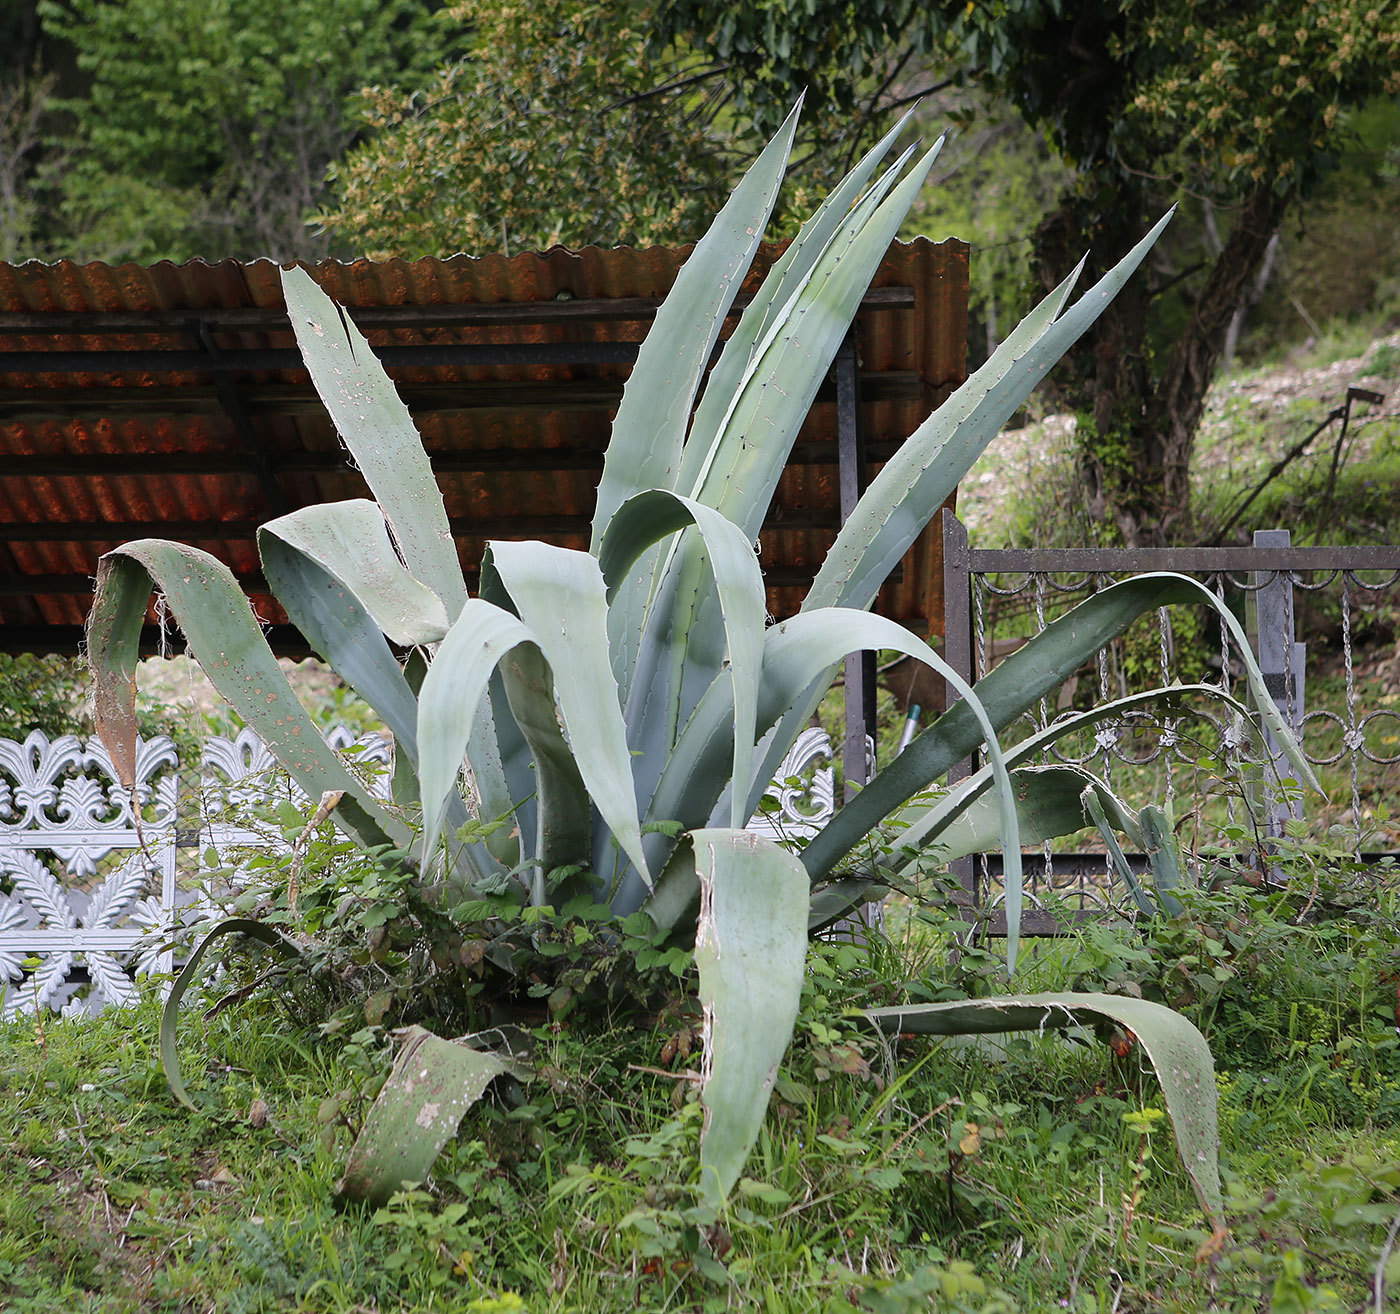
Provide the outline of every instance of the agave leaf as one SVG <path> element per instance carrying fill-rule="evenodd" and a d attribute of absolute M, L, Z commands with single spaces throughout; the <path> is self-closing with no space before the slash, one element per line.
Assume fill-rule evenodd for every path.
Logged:
<path fill-rule="evenodd" d="M 893 568 L 995 434 L 1071 345 L 1089 328 L 1152 247 L 1173 213 L 1169 211 L 1137 246 L 1064 314 L 1058 313 L 1078 273 L 1078 269 L 1013 332 L 1001 349 L 907 440 L 873 480 L 840 531 L 805 600 L 804 610 L 827 605 L 868 606 Z"/>
<path fill-rule="evenodd" d="M 549 872 L 566 865 L 587 863 L 590 857 L 591 809 L 587 789 L 560 727 L 556 708 L 553 677 L 547 662 L 533 643 L 520 643 L 509 651 L 500 664 L 511 712 L 530 747 L 535 766 L 537 833 L 533 849 L 535 861 L 530 898 L 534 907 L 555 902 L 544 882 Z"/>
<path fill-rule="evenodd" d="M 1143 916 L 1150 918 L 1156 916 L 1156 908 L 1136 876 L 1118 840 L 1102 802 L 1092 794 L 1092 790 L 1086 789 L 1083 800 L 1085 809 L 1091 817 L 1105 843 L 1109 860 Z"/>
<path fill-rule="evenodd" d="M 954 1035 L 993 1034 L 1079 1025 L 1086 1018 L 1101 1017 L 1128 1029 L 1137 1037 L 1158 1075 L 1184 1167 L 1203 1209 L 1214 1223 L 1222 1219 L 1224 1210 L 1218 1167 L 1219 1142 L 1213 1060 L 1207 1042 L 1185 1017 L 1161 1005 L 1143 1000 L 1092 993 L 1063 992 L 872 1009 L 862 1015 L 886 1034 Z"/>
<path fill-rule="evenodd" d="M 500 581 L 553 671 L 561 715 L 574 757 L 594 806 L 643 880 L 652 883 L 643 851 L 630 756 L 608 650 L 606 584 L 596 559 L 588 554 L 538 542 L 492 542 L 482 570 Z M 594 868 L 603 873 L 612 855 L 605 849 L 609 836 L 595 836 Z"/>
<path fill-rule="evenodd" d="M 440 642 L 449 625 L 445 608 L 438 596 L 412 576 L 400 562 L 388 534 L 382 510 L 376 503 L 361 498 L 342 502 L 310 506 L 268 522 L 259 529 L 259 538 L 270 536 L 312 560 L 337 579 L 363 607 L 389 640 L 404 647 Z"/>
<path fill-rule="evenodd" d="M 734 721 L 732 778 L 748 779 L 752 765 L 766 605 L 762 574 L 751 543 L 741 530 L 721 514 L 693 500 L 662 490 L 654 490 L 633 497 L 617 511 L 605 534 L 599 553 L 599 564 L 612 598 L 636 561 L 659 540 L 693 525 L 699 533 L 718 596 L 733 694 Z M 658 746 L 649 759 L 645 744 L 637 744 L 641 755 L 634 768 L 637 792 L 644 798 L 650 795 L 666 757 Z M 650 631 L 643 643 L 676 647 L 670 635 Z M 742 797 L 737 796 L 730 824 L 740 828 L 748 817 L 742 813 Z M 660 716 L 650 720 L 660 725 Z"/>
<path fill-rule="evenodd" d="M 1186 910 L 1174 891 L 1189 883 L 1181 861 L 1181 851 L 1166 813 L 1161 807 L 1149 804 L 1142 809 L 1139 815 L 1144 847 L 1153 873 L 1155 891 L 1167 917 L 1178 917 Z"/>
<path fill-rule="evenodd" d="M 741 385 L 758 345 L 767 340 L 775 318 L 785 312 L 794 296 L 807 283 L 818 260 L 825 253 L 881 160 L 885 157 L 914 114 L 910 108 L 821 203 L 772 267 L 726 344 L 709 377 L 687 440 L 677 487 L 693 487 L 717 431 Z"/>
<path fill-rule="evenodd" d="M 529 1071 L 517 1061 L 435 1036 L 418 1026 L 406 1028 L 397 1058 L 355 1141 L 337 1194 L 346 1199 L 382 1207 L 397 1190 L 426 1179 L 442 1148 L 455 1133 L 464 1114 L 483 1095 L 494 1080 L 503 1075 L 526 1077 Z"/>
<path fill-rule="evenodd" d="M 848 653 L 874 647 L 904 652 L 936 668 L 960 693 L 971 688 L 927 645 L 897 623 L 868 613 L 835 608 L 801 614 L 766 631 L 759 699 L 758 727 L 767 730 L 798 695 Z M 686 826 L 693 810 L 712 805 L 719 795 L 711 775 L 696 776 L 697 770 L 711 766 L 723 741 L 727 702 L 722 692 L 702 704 L 662 774 L 647 820 L 678 820 Z M 989 761 L 995 777 L 1007 859 L 1008 922 L 1014 937 L 1019 907 L 1010 892 L 1020 879 L 1020 851 L 1013 794 L 992 725 L 989 719 L 983 725 Z M 732 781 L 731 790 L 744 796 L 745 816 L 751 815 L 791 739 L 779 746 L 776 740 L 770 744 L 750 782 Z M 684 908 L 690 898 L 669 890 L 666 907 Z M 654 918 L 663 915 L 659 906 L 648 910 Z M 670 880 L 685 881 L 684 871 Z"/>
<path fill-rule="evenodd" d="M 198 944 L 175 979 L 163 1006 L 159 1028 L 159 1050 L 162 1067 L 171 1091 L 179 1102 L 192 1110 L 197 1110 L 182 1079 L 177 1045 L 179 1011 L 185 992 L 198 973 L 199 964 L 214 941 L 229 935 L 241 935 L 260 941 L 286 960 L 301 957 L 302 948 L 281 933 L 259 921 L 242 918 L 233 918 L 220 922 Z"/>
<path fill-rule="evenodd" d="M 283 288 L 289 315 L 305 365 L 341 437 L 383 511 L 409 571 L 441 600 L 449 620 L 455 618 L 468 595 L 445 509 L 425 448 L 405 406 L 359 329 L 302 268 L 283 269 Z"/>
<path fill-rule="evenodd" d="M 1248 708 L 1216 685 L 1197 684 L 1162 687 L 1133 694 L 1060 719 L 1004 751 L 1007 766 L 1015 766 L 1035 758 L 1053 743 L 1067 735 L 1151 703 L 1176 702 L 1190 694 L 1207 696 L 1223 702 L 1239 714 L 1248 716 Z M 944 825 L 969 801 L 983 792 L 991 782 L 990 768 L 984 767 L 962 781 L 933 807 L 921 808 L 918 817 L 912 820 L 904 838 L 910 844 L 926 843 L 939 835 Z M 1137 820 L 1126 804 L 1105 802 L 1115 823 L 1134 845 L 1142 846 L 1143 841 Z"/>
<path fill-rule="evenodd" d="M 398 565 L 378 508 L 371 502 L 358 503 L 351 522 L 368 519 L 368 537 L 389 553 L 394 563 L 382 578 L 367 582 L 361 577 L 377 573 L 377 561 L 360 570 L 355 564 L 357 544 L 343 520 L 338 529 L 321 535 L 316 528 L 326 518 L 308 513 L 339 511 L 345 504 L 312 507 L 262 526 L 257 536 L 267 582 L 290 618 L 316 651 L 379 715 L 395 739 L 395 798 L 418 802 L 417 700 L 382 632 L 384 621 L 375 622 L 361 602 L 360 586 L 369 592 L 396 586 L 402 589 L 403 609 L 413 616 L 399 634 L 425 620 L 431 628 L 446 617 L 439 600 Z M 484 845 L 454 846 L 450 866 L 455 892 L 461 897 L 493 868 L 497 859 Z M 448 799 L 447 825 L 453 834 L 469 819 L 462 798 L 454 791 Z M 386 597 L 380 609 L 395 605 Z"/>
<path fill-rule="evenodd" d="M 691 835 L 702 892 L 695 950 L 699 995 L 704 1013 L 701 1101 L 706 1113 L 700 1148 L 701 1189 L 706 1201 L 719 1208 L 736 1181 L 761 1125 L 778 1066 L 786 1050 L 798 1012 L 807 946 L 808 883 L 796 858 L 766 838 L 737 829 L 703 829 Z"/>
<path fill-rule="evenodd" d="M 1109 792 L 1106 786 L 1082 768 L 1066 765 L 1021 767 L 1011 771 L 1021 844 L 1028 847 L 1085 829 L 1092 822 L 1085 812 L 1091 798 L 1097 808 L 1099 792 Z M 921 848 L 930 848 L 940 862 L 950 862 L 966 855 L 991 851 L 1001 842 L 1001 820 L 993 799 L 983 793 L 957 810 L 950 821 L 929 838 L 917 841 Z M 917 842 L 898 832 L 891 838 L 900 851 L 910 848 Z M 891 862 L 896 871 L 906 864 L 897 853 Z M 900 816 L 910 815 L 912 809 L 906 808 Z"/>
<path fill-rule="evenodd" d="M 691 488 L 719 423 L 723 420 L 758 344 L 766 340 L 770 322 L 807 280 L 816 261 L 826 249 L 873 172 L 913 115 L 911 108 L 824 200 L 773 266 L 728 340 L 709 376 L 685 443 L 678 476 L 670 486 Z M 609 620 L 615 656 L 614 667 L 625 700 L 629 696 L 644 613 L 659 553 L 653 549 L 614 600 Z"/>
<path fill-rule="evenodd" d="M 941 138 L 901 181 L 899 175 L 913 150 L 904 152 L 842 222 L 806 277 L 774 315 L 747 365 L 707 448 L 698 448 L 693 480 L 679 489 L 724 512 L 750 536 L 757 536 L 793 443 L 853 319 L 858 306 L 940 150 Z"/>
<path fill-rule="evenodd" d="M 246 596 L 226 566 L 198 548 L 149 538 L 129 543 L 102 556 L 88 629 L 88 650 L 95 681 L 96 728 L 122 781 L 129 785 L 135 775 L 135 668 L 141 626 L 152 589 L 160 589 L 192 653 L 220 694 L 237 710 L 309 798 L 319 799 L 329 792 L 343 795 L 334 818 L 370 848 L 389 843 L 403 848 L 410 840 L 410 830 L 376 801 L 327 744 L 294 693 L 265 640 Z"/>
<path fill-rule="evenodd" d="M 492 673 L 505 654 L 519 644 L 536 642 L 532 631 L 516 616 L 482 599 L 469 599 L 444 639 L 423 680 L 418 701 L 417 737 L 423 808 L 423 865 L 430 864 L 440 839 L 447 801 L 456 791 L 458 777 Z M 495 820 L 504 813 L 486 814 L 482 820 Z"/>
<path fill-rule="evenodd" d="M 683 441 L 698 386 L 726 316 L 762 238 L 784 174 L 801 107 L 800 99 L 780 130 L 755 161 L 681 269 L 642 346 L 615 418 L 596 501 L 591 547 L 596 551 L 616 509 L 633 494 L 653 488 L 673 488 L 680 465 Z"/>
<path fill-rule="evenodd" d="M 1239 622 L 1210 590 L 1189 577 L 1167 573 L 1149 573 L 1121 582 L 1085 599 L 991 671 L 975 685 L 992 724 L 1003 728 L 1068 678 L 1083 662 L 1124 631 L 1136 617 L 1161 606 L 1183 603 L 1204 604 L 1215 610 L 1235 641 L 1258 712 L 1303 780 L 1321 793 L 1317 780 L 1268 694 Z M 917 737 L 851 801 L 846 804 L 803 852 L 803 861 L 814 880 L 823 876 L 880 821 L 976 749 L 981 730 L 972 711 L 956 704 Z"/>
<path fill-rule="evenodd" d="M 719 509 L 751 539 L 757 535 L 792 446 L 865 290 L 937 152 L 936 146 L 897 187 L 893 186 L 910 152 L 905 152 L 846 219 L 804 283 L 793 294 L 757 348 L 697 471 L 693 497 Z M 629 738 L 646 755 L 668 751 L 677 733 L 721 668 L 724 653 L 714 641 L 716 600 L 701 544 L 688 534 L 669 550 L 648 610 L 628 708 Z M 684 646 L 668 642 L 671 633 L 689 636 Z"/>
<path fill-rule="evenodd" d="M 396 750 L 416 765 L 416 701 L 379 625 L 357 589 L 356 569 L 345 565 L 351 554 L 286 524 L 286 517 L 263 526 L 258 532 L 259 549 L 268 583 L 289 617 L 319 655 L 376 710 L 396 739 Z M 427 595 L 442 613 L 437 598 L 398 567 L 407 582 Z M 369 502 L 360 504 L 375 513 L 386 548 L 392 553 L 377 508 Z M 339 507 L 309 507 L 312 512 L 335 511 Z"/>

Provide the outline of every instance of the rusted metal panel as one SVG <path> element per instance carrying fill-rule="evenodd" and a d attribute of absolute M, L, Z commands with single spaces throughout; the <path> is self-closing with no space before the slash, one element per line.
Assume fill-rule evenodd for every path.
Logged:
<path fill-rule="evenodd" d="M 250 528 L 285 507 L 366 494 L 296 359 L 273 261 L 141 265 L 0 264 L 0 647 L 72 647 L 86 614 L 97 557 L 139 529 L 154 537 L 198 521 L 205 534 L 180 534 L 255 581 L 259 568 Z M 474 576 L 487 537 L 541 537 L 583 547 L 610 421 L 634 354 L 689 248 L 555 250 L 520 255 L 320 264 L 314 271 L 321 284 L 359 319 L 373 347 L 395 353 L 394 375 L 432 454 L 466 572 Z M 921 239 L 891 247 L 858 318 L 862 427 L 874 469 L 964 377 L 967 247 Z M 760 539 L 773 615 L 793 613 L 838 527 L 835 390 L 828 387 L 812 409 Z M 938 533 L 928 531 L 881 593 L 876 609 L 925 630 L 941 633 L 941 559 Z M 744 286 L 750 295 L 782 247 L 764 247 Z M 254 594 L 255 608 L 271 624 L 285 619 L 269 598 Z M 422 354 L 433 348 L 455 350 L 452 365 Z"/>

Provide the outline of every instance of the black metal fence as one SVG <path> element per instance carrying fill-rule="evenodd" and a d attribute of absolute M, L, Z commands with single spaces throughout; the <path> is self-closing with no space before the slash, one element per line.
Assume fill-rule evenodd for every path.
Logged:
<path fill-rule="evenodd" d="M 1232 852 L 1236 861 L 1258 860 L 1287 828 L 1364 858 L 1400 848 L 1400 820 L 1386 814 L 1400 809 L 1400 546 L 1294 547 L 1286 530 L 1257 531 L 1252 547 L 989 550 L 970 548 L 965 526 L 944 511 L 945 657 L 962 674 L 973 681 L 1075 603 L 1121 578 L 1152 571 L 1171 571 L 1196 577 L 1244 624 L 1268 690 L 1322 784 L 1327 797 L 1302 794 L 1271 736 L 1260 742 L 1224 700 L 1198 696 L 1135 710 L 1058 741 L 1044 760 L 1079 764 L 1104 779 L 1132 805 L 1170 803 L 1184 847 L 1193 858 Z M 1169 608 L 1139 622 L 1028 713 L 1026 733 L 1044 729 L 1084 707 L 1157 685 L 1205 683 L 1247 701 L 1236 642 L 1212 608 Z M 1028 934 L 1053 934 L 1066 920 L 1124 907 L 1128 894 L 1101 852 L 1058 852 L 1049 844 L 1042 853 L 1025 855 Z M 958 870 L 982 905 L 996 904 L 1000 863 L 965 859 Z M 976 766 L 970 759 L 950 772 L 950 781 L 966 777 Z"/>

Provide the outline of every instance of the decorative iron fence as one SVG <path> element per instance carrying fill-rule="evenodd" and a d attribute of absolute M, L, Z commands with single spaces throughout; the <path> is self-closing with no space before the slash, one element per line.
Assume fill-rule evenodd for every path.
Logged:
<path fill-rule="evenodd" d="M 1012 649 L 1084 597 L 1119 579 L 1153 570 L 1194 576 L 1244 620 L 1267 686 L 1327 791 L 1328 801 L 1305 800 L 1287 779 L 1292 774 L 1271 740 L 1257 747 L 1239 718 L 1217 699 L 1185 698 L 1130 713 L 1057 743 L 1047 760 L 1079 764 L 1104 777 L 1133 803 L 1173 802 L 1182 840 L 1193 855 L 1232 854 L 1237 862 L 1266 852 L 1292 818 L 1303 819 L 1361 859 L 1400 847 L 1400 824 L 1385 817 L 1387 799 L 1400 801 L 1400 587 L 1400 546 L 1298 547 L 1286 531 L 1260 531 L 1250 547 L 1154 549 L 988 550 L 970 548 L 964 525 L 944 511 L 945 656 L 967 679 L 979 678 Z M 1141 622 L 1027 714 L 1027 732 L 1044 728 L 1076 708 L 1156 685 L 1205 682 L 1245 698 L 1231 635 L 1210 607 L 1162 609 L 1152 623 Z M 1070 917 L 1125 907 L 1129 894 L 1101 853 L 1066 853 L 1050 847 L 1027 857 L 1028 934 L 1054 934 Z M 965 886 L 982 904 L 997 902 L 999 863 L 963 860 L 957 869 Z M 1362 639 L 1387 634 L 1388 647 L 1361 668 Z M 953 769 L 951 779 L 963 779 L 975 766 L 970 760 Z"/>

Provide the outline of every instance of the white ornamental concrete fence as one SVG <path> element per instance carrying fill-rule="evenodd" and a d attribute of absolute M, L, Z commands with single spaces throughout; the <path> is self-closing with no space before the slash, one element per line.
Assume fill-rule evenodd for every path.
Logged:
<path fill-rule="evenodd" d="M 278 767 L 257 736 L 245 729 L 234 738 L 212 737 L 202 743 L 196 762 L 183 762 L 169 736 L 138 741 L 136 788 L 130 792 L 120 784 L 101 740 L 48 736 L 36 729 L 22 742 L 0 738 L 0 1017 L 38 1009 L 80 1014 L 135 1001 L 139 979 L 172 971 L 191 931 L 221 913 L 221 901 L 237 890 L 237 873 L 252 854 L 288 851 L 275 829 L 253 820 L 266 806 L 286 799 L 309 818 L 314 807 Z M 801 736 L 767 792 L 770 802 L 749 827 L 778 838 L 813 835 L 834 812 L 834 788 L 826 732 L 810 729 Z M 329 743 L 368 775 L 370 789 L 388 795 L 393 746 L 378 733 L 358 737 L 341 726 L 328 734 Z"/>

